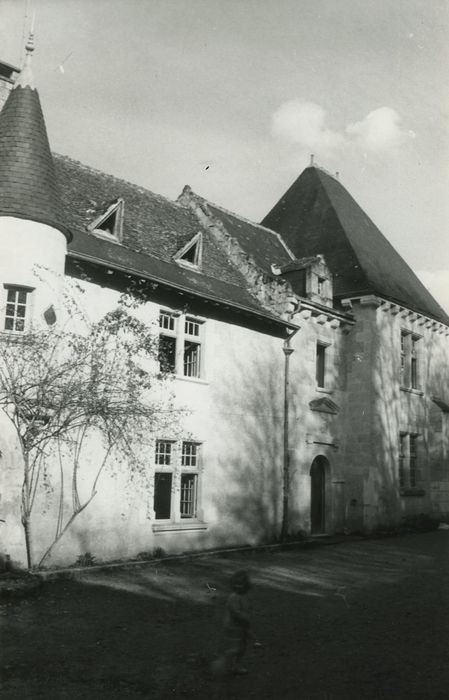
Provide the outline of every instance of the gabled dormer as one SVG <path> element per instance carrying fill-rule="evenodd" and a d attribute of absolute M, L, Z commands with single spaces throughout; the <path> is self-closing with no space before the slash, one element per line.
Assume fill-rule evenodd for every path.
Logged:
<path fill-rule="evenodd" d="M 202 255 L 203 239 L 202 232 L 198 232 L 195 236 L 182 247 L 174 256 L 174 260 L 180 265 L 189 268 L 200 270 L 202 262 Z"/>
<path fill-rule="evenodd" d="M 88 226 L 88 230 L 93 234 L 116 243 L 121 243 L 123 238 L 124 201 L 122 198 L 118 198 L 108 207 L 106 211 L 99 216 Z"/>

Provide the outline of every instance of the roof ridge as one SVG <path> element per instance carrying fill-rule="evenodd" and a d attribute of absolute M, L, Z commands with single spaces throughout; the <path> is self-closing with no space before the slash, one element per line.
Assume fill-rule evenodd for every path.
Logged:
<path fill-rule="evenodd" d="M 295 259 L 295 256 L 282 238 L 280 234 L 265 226 L 259 223 L 246 218 L 237 213 L 232 211 L 205 198 L 195 192 L 188 186 L 194 196 L 200 199 L 205 203 L 221 211 L 226 214 L 233 216 L 239 219 L 243 222 L 251 225 L 261 229 L 271 234 L 277 238 L 283 246 L 288 254 L 291 256 L 292 260 Z"/>
<path fill-rule="evenodd" d="M 406 266 L 416 279 L 415 280 L 426 292 L 430 293 L 426 286 L 418 277 L 412 268 L 382 232 L 373 220 L 357 202 L 351 194 L 341 183 L 338 179 L 330 176 L 337 184 L 345 190 L 345 194 L 350 197 L 366 218 L 386 243 L 392 251 L 400 257 L 402 265 Z M 338 220 L 340 225 L 348 237 L 347 233 L 334 206 L 331 195 L 328 193 L 324 183 L 320 179 L 320 183 L 326 195 L 332 206 L 335 215 Z M 376 290 L 376 286 L 371 280 L 360 263 L 359 258 L 349 238 L 348 238 L 355 257 L 360 267 L 363 271 L 366 280 L 372 290 Z M 446 316 L 447 315 L 440 303 L 436 299 L 432 299 Z M 390 295 L 390 300 L 396 303 L 404 303 L 399 300 Z M 414 310 L 420 312 L 419 306 L 415 304 Z M 323 169 L 321 169 L 328 177 L 330 175 Z"/>
<path fill-rule="evenodd" d="M 66 155 L 54 152 L 52 154 L 56 161 L 61 160 L 67 161 L 81 168 L 94 174 L 102 175 L 115 181 L 118 183 L 122 183 L 139 191 L 142 193 L 147 193 L 162 201 L 167 202 L 177 207 L 186 208 L 176 200 L 167 197 L 158 193 L 154 192 L 148 188 L 121 177 L 115 175 L 90 165 Z"/>
<path fill-rule="evenodd" d="M 354 247 L 352 243 L 349 239 L 347 233 L 338 213 L 335 205 L 325 185 L 320 177 L 318 177 L 321 188 L 332 208 L 333 213 L 342 231 L 349 242 L 352 252 L 363 275 L 370 288 L 374 289 L 371 280 L 368 278 Z M 326 170 L 314 167 L 317 173 L 323 173 L 328 177 L 329 177 L 342 188 L 345 192 L 363 212 L 375 227 L 374 222 L 368 217 L 345 187 L 341 183 L 338 179 L 329 174 Z"/>

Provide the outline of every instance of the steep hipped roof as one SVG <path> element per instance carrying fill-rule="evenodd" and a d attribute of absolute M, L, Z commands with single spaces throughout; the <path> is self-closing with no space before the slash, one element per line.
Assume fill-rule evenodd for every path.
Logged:
<path fill-rule="evenodd" d="M 322 254 L 333 276 L 335 298 L 340 298 L 370 294 L 376 294 L 443 322 L 449 325 L 449 317 L 439 305 L 405 262 L 339 181 L 317 167 L 308 167 L 300 176 L 263 220 L 262 224 L 280 233 L 296 257 Z"/>
<path fill-rule="evenodd" d="M 64 156 L 53 154 L 68 227 L 73 231 L 73 240 L 69 246 L 69 258 L 96 263 L 140 276 L 205 299 L 231 306 L 240 310 L 245 310 L 271 322 L 286 324 L 262 307 L 250 292 L 245 278 L 233 265 L 207 229 L 203 229 L 195 216 L 188 208 L 143 188 L 89 167 Z M 124 208 L 122 245 L 112 242 L 88 232 L 88 226 L 118 198 L 123 200 Z M 203 242 L 201 270 L 197 271 L 180 266 L 175 260 L 176 255 L 185 243 L 192 239 L 201 229 Z"/>
<path fill-rule="evenodd" d="M 25 65 L 24 76 L 19 78 L 0 113 L 0 216 L 12 216 L 47 224 L 61 231 L 70 239 L 70 234 L 61 217 L 62 209 L 44 120 L 38 94 L 32 85 L 29 65 Z"/>

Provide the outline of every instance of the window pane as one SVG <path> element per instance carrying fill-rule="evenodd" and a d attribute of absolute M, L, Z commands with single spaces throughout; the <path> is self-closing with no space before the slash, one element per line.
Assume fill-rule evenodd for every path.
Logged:
<path fill-rule="evenodd" d="M 171 330 L 173 331 L 175 328 L 175 317 L 170 314 L 165 312 L 161 312 L 159 318 L 159 326 L 164 329 Z"/>
<path fill-rule="evenodd" d="M 418 388 L 418 382 L 417 365 L 417 361 L 416 357 L 412 357 L 411 360 L 411 388 L 416 389 Z"/>
<path fill-rule="evenodd" d="M 198 445 L 194 443 L 188 442 L 183 442 L 182 451 L 182 457 L 181 462 L 182 466 L 192 467 L 197 465 Z"/>
<path fill-rule="evenodd" d="M 417 461 L 417 436 L 412 435 L 410 436 L 409 459 L 409 465 L 410 487 L 416 487 Z"/>
<path fill-rule="evenodd" d="M 326 346 L 317 343 L 316 352 L 316 380 L 318 387 L 324 388 L 325 382 L 325 356 Z"/>
<path fill-rule="evenodd" d="M 200 324 L 192 319 L 186 318 L 185 325 L 185 334 L 193 336 L 199 336 L 200 334 Z"/>
<path fill-rule="evenodd" d="M 180 509 L 181 518 L 192 518 L 196 517 L 196 508 L 197 474 L 183 474 L 181 477 L 181 486 Z"/>
<path fill-rule="evenodd" d="M 171 465 L 172 445 L 170 441 L 156 440 L 155 463 L 159 465 Z"/>
<path fill-rule="evenodd" d="M 195 377 L 200 377 L 200 344 L 189 341 L 186 341 L 184 347 L 184 376 Z"/>
<path fill-rule="evenodd" d="M 19 331 L 23 332 L 25 328 L 26 307 L 28 291 L 20 288 L 9 288 L 7 291 L 7 298 L 5 319 L 4 328 L 6 330 Z"/>
<path fill-rule="evenodd" d="M 176 338 L 169 336 L 160 335 L 159 340 L 159 345 L 158 358 L 160 365 L 162 371 L 174 373 L 176 368 Z"/>
<path fill-rule="evenodd" d="M 172 480 L 172 474 L 156 472 L 155 475 L 154 498 L 154 503 L 155 519 L 169 519 L 171 516 L 171 502 Z"/>
<path fill-rule="evenodd" d="M 399 444 L 399 462 L 398 467 L 399 485 L 401 488 L 405 486 L 405 443 L 406 435 L 400 435 Z"/>

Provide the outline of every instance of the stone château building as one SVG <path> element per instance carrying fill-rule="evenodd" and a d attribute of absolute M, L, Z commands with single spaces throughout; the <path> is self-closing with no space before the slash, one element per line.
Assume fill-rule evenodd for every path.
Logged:
<path fill-rule="evenodd" d="M 58 291 L 35 275 L 36 264 L 84 284 L 93 314 L 108 308 L 131 279 L 147 282 L 146 320 L 155 327 L 174 374 L 177 399 L 190 409 L 180 433 L 158 435 L 147 459 L 150 487 L 124 499 L 122 482 L 104 474 L 95 505 L 81 514 L 53 552 L 52 564 L 70 563 L 86 551 L 101 559 L 133 556 L 159 548 L 173 552 L 263 541 L 277 537 L 281 526 L 284 470 L 289 469 L 289 532 L 331 533 L 397 525 L 406 516 L 423 513 L 438 517 L 449 515 L 449 450 L 448 316 L 337 179 L 316 166 L 307 167 L 259 225 L 200 198 L 187 185 L 176 202 L 62 156 L 51 153 L 42 112 L 30 69 L 31 43 L 23 72 L 1 63 L 0 98 L 6 101 L 0 114 L 0 335 L 23 333 L 33 319 L 42 319 L 48 308 L 58 309 Z M 25 555 L 20 517 L 21 467 L 14 439 L 6 419 L 0 416 L 0 551 L 23 563 Z M 44 551 L 49 539 L 46 519 L 37 509 L 35 549 Z"/>

